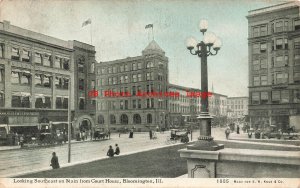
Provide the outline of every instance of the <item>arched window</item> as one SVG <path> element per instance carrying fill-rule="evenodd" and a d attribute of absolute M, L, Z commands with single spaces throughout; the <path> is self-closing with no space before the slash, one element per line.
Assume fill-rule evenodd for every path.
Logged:
<path fill-rule="evenodd" d="M 116 120 L 115 115 L 110 115 L 110 124 L 116 124 Z"/>
<path fill-rule="evenodd" d="M 85 109 L 84 108 L 85 103 L 84 105 L 84 99 L 82 98 L 80 98 L 79 105 L 79 109 L 81 110 Z"/>
<path fill-rule="evenodd" d="M 150 124 L 152 123 L 152 116 L 153 115 L 149 114 L 147 116 L 147 123 Z"/>
<path fill-rule="evenodd" d="M 154 67 L 154 63 L 152 62 L 147 62 L 146 67 L 146 68 L 150 68 Z"/>
<path fill-rule="evenodd" d="M 139 114 L 135 114 L 133 117 L 133 123 L 136 124 L 141 124 L 141 118 Z"/>
<path fill-rule="evenodd" d="M 103 123 L 104 125 L 104 119 L 103 115 L 99 115 L 98 118 L 98 124 L 102 125 Z"/>
<path fill-rule="evenodd" d="M 128 123 L 128 116 L 124 114 L 122 114 L 120 118 L 120 121 L 122 125 L 127 125 Z"/>

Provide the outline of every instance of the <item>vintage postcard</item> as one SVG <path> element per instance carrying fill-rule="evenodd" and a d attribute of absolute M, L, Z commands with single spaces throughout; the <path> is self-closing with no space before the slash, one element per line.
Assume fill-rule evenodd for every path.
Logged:
<path fill-rule="evenodd" d="M 0 0 L 0 188 L 5 187 L 300 187 L 300 168 L 300 1 L 274 0 L 210 0 L 75 0 Z"/>

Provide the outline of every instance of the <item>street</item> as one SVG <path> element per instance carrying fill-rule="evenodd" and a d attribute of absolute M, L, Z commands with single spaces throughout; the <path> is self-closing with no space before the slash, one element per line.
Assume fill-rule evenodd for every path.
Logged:
<path fill-rule="evenodd" d="M 133 152 L 167 145 L 166 141 L 168 136 L 170 136 L 170 131 L 167 131 L 163 133 L 157 133 L 157 139 L 153 140 L 149 140 L 149 133 L 135 133 L 133 138 L 131 139 L 128 138 L 128 134 L 122 134 L 119 139 L 119 134 L 111 134 L 111 139 L 102 141 L 89 141 L 71 144 L 71 162 L 77 162 L 95 159 L 101 157 L 105 157 L 109 146 L 110 145 L 114 146 L 116 143 L 120 146 L 121 153 Z M 21 149 L 0 151 L 0 177 L 6 177 L 18 174 L 27 172 L 36 171 L 40 169 L 51 169 L 50 165 L 50 161 L 52 156 L 52 152 L 56 152 L 61 166 L 67 163 L 68 149 L 67 144 L 59 146 L 47 147 L 43 148 Z M 225 137 L 222 129 L 216 128 L 212 128 L 212 136 L 216 139 L 224 139 Z M 193 130 L 193 141 L 195 141 L 199 135 L 199 130 Z"/>

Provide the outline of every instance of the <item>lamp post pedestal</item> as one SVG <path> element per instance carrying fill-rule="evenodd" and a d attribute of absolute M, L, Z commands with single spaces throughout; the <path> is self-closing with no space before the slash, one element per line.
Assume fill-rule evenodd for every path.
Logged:
<path fill-rule="evenodd" d="M 204 112 L 200 114 L 200 115 L 197 119 L 199 120 L 200 128 L 200 135 L 197 142 L 196 143 L 192 145 L 188 145 L 187 148 L 189 150 L 201 150 L 214 151 L 222 149 L 224 149 L 224 145 L 222 144 L 218 144 L 214 141 L 212 136 L 211 135 L 211 119 L 213 118 L 208 112 Z"/>

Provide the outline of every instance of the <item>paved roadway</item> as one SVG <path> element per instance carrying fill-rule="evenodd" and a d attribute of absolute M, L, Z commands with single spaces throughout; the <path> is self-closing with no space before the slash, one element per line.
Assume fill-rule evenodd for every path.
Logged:
<path fill-rule="evenodd" d="M 110 140 L 98 141 L 89 141 L 77 143 L 72 143 L 71 148 L 71 162 L 77 162 L 91 160 L 102 157 L 105 157 L 109 145 L 114 146 L 116 142 L 120 147 L 121 153 L 133 152 L 148 149 L 163 146 L 171 143 L 166 142 L 168 136 L 170 136 L 170 131 L 166 131 L 165 133 L 157 133 L 158 138 L 154 140 L 149 140 L 149 133 L 135 133 L 134 138 L 130 139 L 128 138 L 128 134 L 122 134 L 120 138 L 118 134 L 112 134 Z M 36 170 L 50 168 L 50 161 L 52 156 L 52 152 L 56 152 L 59 159 L 59 163 L 62 165 L 67 164 L 68 144 L 65 144 L 61 146 L 46 147 L 44 148 L 40 147 L 40 148 L 23 149 L 11 150 L 0 151 L 0 177 L 7 177 L 25 172 L 38 171 Z M 224 139 L 224 134 L 222 129 L 215 128 L 217 129 L 212 129 L 212 136 L 218 139 Z M 199 130 L 193 132 L 193 140 L 196 140 L 199 135 Z"/>

